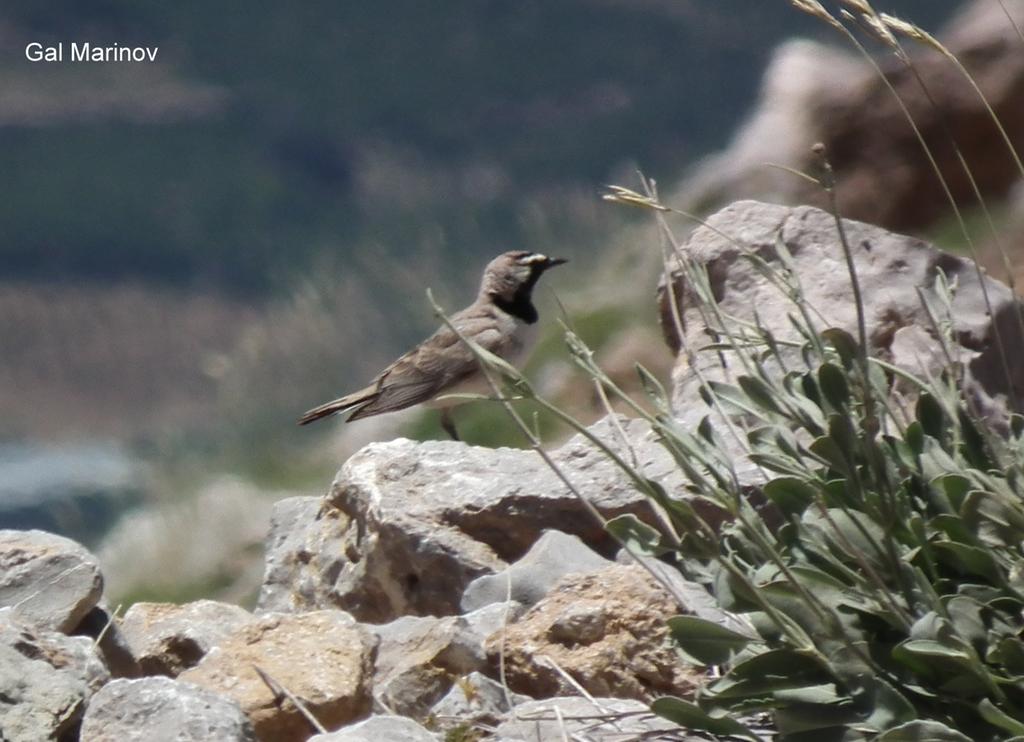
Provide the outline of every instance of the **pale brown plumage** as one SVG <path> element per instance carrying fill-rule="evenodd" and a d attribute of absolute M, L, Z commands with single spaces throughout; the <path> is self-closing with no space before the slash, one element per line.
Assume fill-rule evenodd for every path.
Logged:
<path fill-rule="evenodd" d="M 298 421 L 303 425 L 337 413 L 349 412 L 348 421 L 406 408 L 421 403 L 429 403 L 439 396 L 460 391 L 466 386 L 482 380 L 480 368 L 472 352 L 449 327 L 443 326 L 431 336 L 391 364 L 365 388 L 309 410 Z M 517 251 L 501 254 L 487 266 L 476 301 L 450 318 L 459 333 L 494 354 L 507 360 L 513 360 L 524 350 L 523 330 L 538 319 L 531 300 L 533 287 L 545 270 L 566 261 L 533 253 Z M 446 430 L 455 439 L 454 429 L 446 413 L 441 420 Z"/>

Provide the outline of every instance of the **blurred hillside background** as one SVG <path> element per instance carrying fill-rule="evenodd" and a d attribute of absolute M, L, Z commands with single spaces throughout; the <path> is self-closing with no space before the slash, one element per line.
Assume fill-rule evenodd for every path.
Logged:
<path fill-rule="evenodd" d="M 828 30 L 780 0 L 484 0 L 349 2 L 179 4 L 144 0 L 6 0 L 0 7 L 0 527 L 45 527 L 78 537 L 101 552 L 114 595 L 182 599 L 227 590 L 244 600 L 257 572 L 267 503 L 285 492 L 320 493 L 348 452 L 374 437 L 439 435 L 432 418 L 417 413 L 353 425 L 296 429 L 293 419 L 306 408 L 363 384 L 392 357 L 435 327 L 424 293 L 427 286 L 453 311 L 471 300 L 483 264 L 503 249 L 529 248 L 571 258 L 571 265 L 547 277 L 540 298 L 548 325 L 556 324 L 556 292 L 582 336 L 628 373 L 635 359 L 663 372 L 671 360 L 657 333 L 653 289 L 659 263 L 655 241 L 635 239 L 633 216 L 599 200 L 603 183 L 636 184 L 637 167 L 668 189 L 684 189 L 696 162 L 727 145 L 754 104 L 774 48 L 793 35 L 832 41 Z M 160 46 L 155 64 L 32 64 L 23 55 L 28 41 Z M 556 394 L 590 398 L 563 367 L 557 333 L 548 333 L 530 369 Z M 959 6 L 953 0 L 887 0 L 878 7 L 934 29 Z M 470 442 L 516 444 L 499 413 L 476 404 L 463 431 Z"/>

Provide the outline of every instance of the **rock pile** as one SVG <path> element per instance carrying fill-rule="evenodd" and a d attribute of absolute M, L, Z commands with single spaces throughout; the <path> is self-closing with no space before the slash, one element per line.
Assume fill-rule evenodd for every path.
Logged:
<path fill-rule="evenodd" d="M 497 740 L 548 739 L 548 727 L 584 730 L 602 740 L 600 729 L 655 730 L 672 726 L 651 716 L 643 702 L 663 693 L 688 694 L 703 674 L 680 663 L 668 641 L 663 619 L 685 610 L 647 570 L 615 563 L 616 544 L 534 454 L 510 449 L 486 450 L 458 443 L 397 441 L 370 445 L 345 464 L 327 497 L 290 498 L 277 504 L 268 541 L 265 580 L 255 612 L 206 599 L 185 605 L 137 603 L 120 619 L 111 618 L 102 602 L 102 577 L 94 556 L 72 541 L 38 531 L 0 531 L 0 738 L 11 742 L 53 740 L 432 740 L 489 728 Z M 653 523 L 655 514 L 624 476 L 580 437 L 556 451 L 556 458 L 607 518 L 629 513 Z M 642 422 L 622 420 L 632 453 L 648 475 L 668 482 L 679 477 Z M 675 594 L 704 590 L 667 569 Z M 617 427 L 605 421 L 593 432 L 611 440 Z"/>

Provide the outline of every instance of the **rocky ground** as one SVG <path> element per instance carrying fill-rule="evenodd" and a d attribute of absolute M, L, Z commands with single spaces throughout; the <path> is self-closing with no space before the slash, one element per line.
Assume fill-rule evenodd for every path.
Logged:
<path fill-rule="evenodd" d="M 565 725 L 600 739 L 625 738 L 673 726 L 652 716 L 643 703 L 663 693 L 690 695 L 704 672 L 681 664 L 668 642 L 664 619 L 684 609 L 645 567 L 615 561 L 616 546 L 532 452 L 476 449 L 457 443 L 417 443 L 401 440 L 369 446 L 346 463 L 327 498 L 295 497 L 277 503 L 267 546 L 267 571 L 256 612 L 213 600 L 177 604 L 137 603 L 116 619 L 103 602 L 101 569 L 93 555 L 71 540 L 39 531 L 0 531 L 0 653 L 0 737 L 6 740 L 76 739 L 302 740 L 309 739 L 474 739 L 470 731 L 500 739 L 548 739 Z M 647 504 L 600 455 L 576 439 L 556 453 L 607 515 L 630 512 L 653 518 Z M 675 571 L 656 564 L 656 574 L 707 615 L 721 617 L 702 588 L 684 581 Z M 652 445 L 649 465 L 669 469 Z"/>
<path fill-rule="evenodd" d="M 743 631 L 743 621 L 720 610 L 703 586 L 684 580 L 676 567 L 627 555 L 582 505 L 585 499 L 606 518 L 628 514 L 657 527 L 659 517 L 622 471 L 581 435 L 551 453 L 552 460 L 579 492 L 578 498 L 534 452 L 402 439 L 369 444 L 345 463 L 326 496 L 285 498 L 274 506 L 262 586 L 254 612 L 224 602 L 136 603 L 118 617 L 104 601 L 102 567 L 91 553 L 69 539 L 38 531 L 0 531 L 0 738 L 11 742 L 161 740 L 493 740 L 512 741 L 567 739 L 600 741 L 699 739 L 650 714 L 646 702 L 664 694 L 692 698 L 707 670 L 683 663 L 669 641 L 664 619 L 687 611 Z M 917 241 L 866 224 L 846 222 L 864 295 L 872 352 L 915 374 L 935 373 L 939 347 L 922 308 L 940 270 L 958 286 L 949 318 L 970 394 L 997 425 L 1004 414 L 1009 390 L 1024 398 L 1024 362 L 1014 357 L 1006 367 L 996 361 L 992 318 L 1002 327 L 1004 348 L 1020 353 L 1011 293 L 964 261 Z M 740 202 L 720 212 L 692 236 L 686 251 L 708 269 L 715 298 L 726 315 L 759 320 L 784 340 L 795 332 L 787 319 L 791 304 L 744 253 L 780 266 L 779 243 L 787 245 L 789 266 L 805 285 L 807 300 L 824 324 L 856 332 L 850 285 L 830 215 L 817 210 Z M 609 417 L 590 430 L 673 496 L 685 497 L 685 479 L 643 421 Z M 688 427 L 708 413 L 694 387 L 697 378 L 728 378 L 729 354 L 700 355 L 695 367 L 683 352 L 673 375 L 675 415 Z M 680 304 L 681 323 L 666 317 L 667 340 L 675 349 L 695 346 L 708 331 L 684 278 L 673 273 L 661 290 Z M 756 489 L 759 472 L 737 465 L 741 477 Z"/>

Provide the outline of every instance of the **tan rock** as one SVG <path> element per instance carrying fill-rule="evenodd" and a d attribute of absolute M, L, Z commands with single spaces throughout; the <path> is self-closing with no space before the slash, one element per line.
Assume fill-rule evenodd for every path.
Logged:
<path fill-rule="evenodd" d="M 690 695 L 701 678 L 701 672 L 685 666 L 669 643 L 665 620 L 680 612 L 674 600 L 641 567 L 614 565 L 593 573 L 569 575 L 559 582 L 548 595 L 505 631 L 505 672 L 511 689 L 539 698 L 576 692 L 555 668 L 555 664 L 593 695 L 647 700 L 661 694 Z M 487 640 L 488 659 L 497 666 L 501 639 L 500 631 Z"/>
<path fill-rule="evenodd" d="M 131 652 L 145 675 L 164 675 L 175 678 L 180 672 L 196 665 L 211 649 L 243 625 L 254 620 L 252 615 L 241 607 L 209 600 L 201 600 L 183 605 L 145 602 L 134 604 L 125 615 L 120 626 Z"/>
<path fill-rule="evenodd" d="M 219 644 L 196 667 L 182 673 L 178 678 L 222 694 L 236 701 L 251 720 L 258 739 L 279 742 L 306 740 L 315 731 L 290 699 L 276 697 L 256 672 L 256 666 L 290 693 L 326 728 L 333 728 L 367 715 L 371 706 L 371 680 L 377 641 L 349 615 L 341 611 L 318 611 L 299 615 L 268 614 L 241 628 Z"/>

